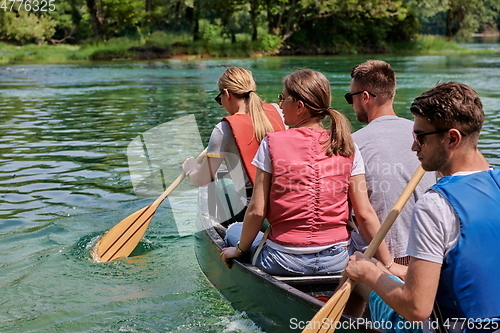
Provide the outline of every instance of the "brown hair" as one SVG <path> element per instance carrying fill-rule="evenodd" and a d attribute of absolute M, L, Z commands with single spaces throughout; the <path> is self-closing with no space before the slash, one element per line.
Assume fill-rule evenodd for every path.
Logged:
<path fill-rule="evenodd" d="M 484 115 L 482 103 L 476 91 L 470 87 L 464 84 L 455 82 L 445 82 L 437 85 L 416 98 L 410 107 L 410 111 L 415 115 L 429 120 L 437 129 L 456 128 L 464 134 L 477 140 L 484 121 Z"/>
<path fill-rule="evenodd" d="M 351 76 L 354 82 L 358 87 L 360 89 L 366 90 L 374 94 L 378 97 L 385 97 L 390 99 L 395 96 L 396 88 L 396 78 L 395 73 L 392 68 L 387 62 L 378 60 L 369 60 L 365 62 L 357 65 L 351 70 Z"/>
<path fill-rule="evenodd" d="M 218 86 L 220 91 L 227 89 L 228 92 L 239 98 L 244 98 L 246 103 L 247 111 L 252 120 L 255 138 L 259 142 L 264 138 L 267 132 L 275 132 L 265 113 L 263 106 L 263 102 L 256 92 L 256 84 L 250 71 L 240 67 L 230 67 L 221 75 L 218 81 Z"/>
<path fill-rule="evenodd" d="M 354 144 L 351 134 L 351 130 L 350 123 L 344 115 L 330 107 L 331 101 L 331 96 L 330 83 L 322 73 L 307 69 L 294 72 L 286 76 L 283 81 L 285 89 L 294 100 L 301 100 L 310 111 L 312 117 L 317 118 L 321 121 L 327 116 L 331 117 L 329 132 L 330 130 L 330 138 L 325 144 L 328 156 L 335 155 L 339 155 L 348 157 L 353 156 L 355 151 Z"/>

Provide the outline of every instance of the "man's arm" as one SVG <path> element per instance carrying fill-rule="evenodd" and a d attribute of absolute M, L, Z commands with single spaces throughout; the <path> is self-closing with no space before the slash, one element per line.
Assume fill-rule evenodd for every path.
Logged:
<path fill-rule="evenodd" d="M 406 279 L 405 284 L 392 279 L 372 262 L 366 258 L 363 254 L 356 252 L 350 259 L 346 269 L 347 276 L 353 280 L 361 282 L 366 284 L 381 296 L 384 301 L 397 312 L 409 321 L 425 321 L 431 314 L 438 286 L 441 269 L 441 264 L 436 263 L 411 257 Z"/>

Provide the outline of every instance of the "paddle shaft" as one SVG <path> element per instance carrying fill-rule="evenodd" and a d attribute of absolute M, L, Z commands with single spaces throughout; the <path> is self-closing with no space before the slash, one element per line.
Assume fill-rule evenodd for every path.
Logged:
<path fill-rule="evenodd" d="M 152 209 L 156 210 L 158 207 L 167 197 L 186 177 L 186 176 L 184 172 L 182 172 L 171 184 L 150 206 L 151 207 L 147 210 Z M 201 163 L 206 154 L 207 150 L 206 148 L 196 159 L 197 164 Z M 154 210 L 152 213 L 154 214 Z"/>
<path fill-rule="evenodd" d="M 139 231 L 144 232 L 145 225 L 151 221 L 152 217 L 159 206 L 168 196 L 186 177 L 183 171 L 160 196 L 152 203 L 146 207 L 132 214 L 114 227 L 113 228 L 119 228 L 122 223 L 126 223 L 128 225 L 124 225 L 124 230 L 120 232 L 118 236 L 114 235 L 114 233 L 108 232 L 109 235 L 113 235 L 116 239 L 103 241 L 107 235 L 105 234 L 101 240 L 96 246 L 96 248 L 105 243 L 111 243 L 104 251 L 98 255 L 97 261 L 103 261 L 105 262 L 113 260 L 117 258 L 117 254 L 126 246 L 132 247 L 129 243 Z M 206 155 L 207 148 L 197 157 L 196 161 L 200 163 Z M 131 222 L 130 220 L 134 215 L 138 215 Z M 102 251 L 96 249 L 93 253 L 98 253 Z M 109 255 L 111 248 L 113 250 L 113 254 Z M 138 244 L 131 244 L 134 248 Z M 119 248 L 113 248 L 116 244 Z"/>
<path fill-rule="evenodd" d="M 328 325 L 320 325 L 319 329 L 314 323 L 324 323 L 325 319 L 328 319 L 328 323 L 335 323 L 340 319 L 353 287 L 356 282 L 348 278 L 338 291 L 329 299 L 311 320 L 312 326 L 303 330 L 302 333 L 313 333 L 334 332 L 336 327 L 334 324 Z M 425 172 L 421 166 L 419 166 L 408 183 L 376 234 L 365 251 L 365 255 L 370 258 L 374 255 L 386 235 L 413 192 L 419 183 Z"/>
<path fill-rule="evenodd" d="M 183 171 L 171 184 L 155 201 L 148 206 L 145 212 L 150 212 L 152 216 L 153 215 L 159 206 L 168 196 L 186 177 L 185 173 Z M 203 150 L 203 151 L 196 159 L 197 164 L 201 163 L 205 156 L 207 152 L 207 148 Z"/>

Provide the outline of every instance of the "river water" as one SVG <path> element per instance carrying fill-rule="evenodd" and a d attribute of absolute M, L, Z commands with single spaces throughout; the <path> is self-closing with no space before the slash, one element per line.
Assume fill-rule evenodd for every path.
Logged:
<path fill-rule="evenodd" d="M 341 97 L 349 88 L 350 70 L 355 64 L 367 60 L 366 56 L 334 56 L 328 57 L 313 57 L 200 60 L 172 60 L 147 63 L 140 62 L 87 63 L 55 65 L 21 64 L 0 66 L 0 332 L 261 332 L 243 313 L 236 312 L 224 298 L 210 285 L 197 265 L 193 247 L 194 236 L 179 229 L 189 229 L 195 216 L 195 196 L 192 185 L 184 184 L 176 193 L 177 204 L 184 208 L 179 213 L 166 201 L 156 213 L 137 254 L 127 259 L 106 263 L 95 263 L 88 252 L 97 238 L 125 217 L 153 201 L 134 193 L 127 161 L 127 146 L 137 136 L 157 126 L 188 115 L 194 115 L 201 135 L 192 138 L 206 145 L 211 129 L 226 112 L 212 100 L 217 94 L 216 81 L 226 66 L 240 66 L 251 69 L 258 84 L 258 92 L 269 101 L 274 101 L 281 90 L 281 78 L 295 69 L 307 67 L 321 71 L 330 79 L 334 96 L 333 107 L 345 113 L 358 129 L 351 107 Z M 390 62 L 398 75 L 398 88 L 395 107 L 399 115 L 410 118 L 408 108 L 413 98 L 438 82 L 454 80 L 468 84 L 478 91 L 484 104 L 486 120 L 481 137 L 480 148 L 492 165 L 500 165 L 500 53 L 490 55 L 432 56 L 391 55 L 372 56 Z M 167 139 L 165 145 L 172 166 L 166 181 L 181 172 L 180 165 L 188 152 L 173 149 Z"/>

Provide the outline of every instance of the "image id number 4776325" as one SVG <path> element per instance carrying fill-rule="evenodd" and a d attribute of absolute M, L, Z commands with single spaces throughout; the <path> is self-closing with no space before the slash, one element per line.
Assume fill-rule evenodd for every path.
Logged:
<path fill-rule="evenodd" d="M 452 329 L 455 330 L 463 330 L 467 329 L 472 330 L 498 330 L 500 327 L 500 318 L 488 318 L 484 319 L 478 318 L 477 319 L 471 318 L 448 318 L 443 322 L 443 326 L 448 330 Z"/>
<path fill-rule="evenodd" d="M 55 0 L 0 0 L 0 10 L 15 12 L 23 11 L 36 12 L 56 11 Z"/>

